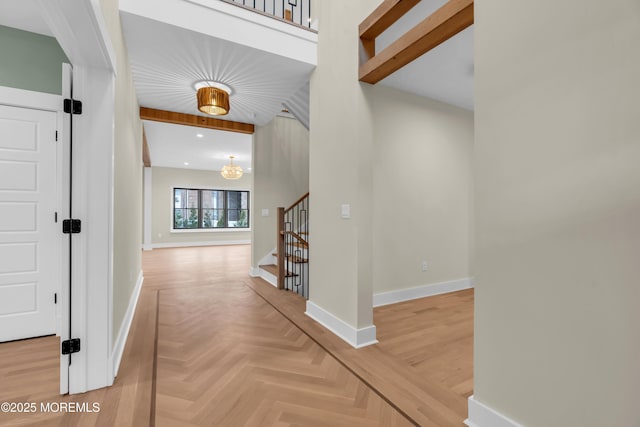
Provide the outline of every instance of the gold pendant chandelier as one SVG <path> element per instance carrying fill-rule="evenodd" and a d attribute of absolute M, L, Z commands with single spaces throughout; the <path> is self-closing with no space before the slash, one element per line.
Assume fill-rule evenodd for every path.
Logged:
<path fill-rule="evenodd" d="M 223 166 L 222 171 L 221 169 L 221 174 L 224 179 L 233 180 L 241 178 L 243 175 L 243 171 L 241 167 L 233 163 L 234 156 L 230 156 L 230 164 Z"/>

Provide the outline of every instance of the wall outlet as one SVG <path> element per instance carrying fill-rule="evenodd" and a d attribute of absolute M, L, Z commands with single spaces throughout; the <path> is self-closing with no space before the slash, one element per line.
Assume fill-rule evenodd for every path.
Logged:
<path fill-rule="evenodd" d="M 421 266 L 421 268 L 422 272 L 426 272 L 428 269 L 428 265 L 427 261 L 422 261 Z"/>
<path fill-rule="evenodd" d="M 162 238 L 162 233 L 158 233 L 158 238 Z"/>

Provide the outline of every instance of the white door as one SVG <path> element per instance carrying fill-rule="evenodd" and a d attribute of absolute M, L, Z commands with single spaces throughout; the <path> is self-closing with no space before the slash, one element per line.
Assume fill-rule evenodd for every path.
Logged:
<path fill-rule="evenodd" d="M 56 334 L 56 314 L 54 298 L 58 288 L 59 276 L 59 234 L 61 223 L 56 223 L 57 183 L 56 113 L 52 112 L 0 105 L 0 342 Z"/>

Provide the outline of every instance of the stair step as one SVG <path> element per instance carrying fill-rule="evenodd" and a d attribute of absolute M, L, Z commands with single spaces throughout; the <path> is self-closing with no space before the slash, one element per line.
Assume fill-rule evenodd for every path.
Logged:
<path fill-rule="evenodd" d="M 309 248 L 305 245 L 297 242 L 294 242 L 290 245 L 301 249 L 307 249 Z M 277 253 L 272 253 L 273 256 L 277 256 Z"/>
<path fill-rule="evenodd" d="M 303 258 L 295 255 L 292 256 L 290 255 L 287 257 L 292 258 L 288 261 L 299 264 L 305 263 L 308 263 L 308 259 L 307 258 Z"/>
<path fill-rule="evenodd" d="M 288 254 L 284 256 L 288 258 L 293 258 L 288 261 L 295 263 L 308 263 L 309 260 L 306 258 L 301 257 L 294 255 L 292 255 Z M 272 257 L 273 256 L 277 258 L 278 254 L 276 253 L 272 253 Z"/>
<path fill-rule="evenodd" d="M 267 265 L 260 265 L 259 267 L 263 269 L 277 277 L 278 273 L 278 266 L 274 264 L 271 264 Z M 285 276 L 286 277 L 294 277 L 298 276 L 298 275 L 288 271 L 286 271 Z"/>
<path fill-rule="evenodd" d="M 300 242 L 295 241 L 288 244 L 290 245 L 299 248 L 304 249 L 308 249 L 308 245 L 306 245 Z"/>

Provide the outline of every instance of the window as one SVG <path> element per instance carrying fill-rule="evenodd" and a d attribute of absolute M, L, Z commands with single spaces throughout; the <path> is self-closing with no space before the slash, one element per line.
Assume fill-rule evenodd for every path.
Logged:
<path fill-rule="evenodd" d="M 208 190 L 202 189 L 194 189 L 174 188 L 173 228 L 178 230 L 187 229 L 210 229 L 233 228 L 249 228 L 249 191 Z"/>

